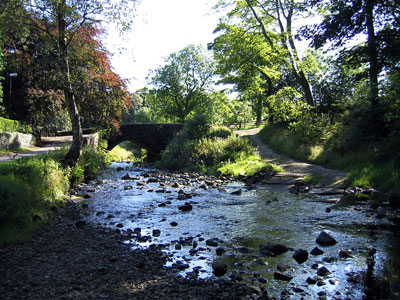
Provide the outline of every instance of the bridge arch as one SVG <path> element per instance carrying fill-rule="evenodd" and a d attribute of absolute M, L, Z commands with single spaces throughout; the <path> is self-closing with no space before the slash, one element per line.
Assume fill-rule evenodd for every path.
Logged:
<path fill-rule="evenodd" d="M 121 125 L 118 131 L 113 134 L 107 139 L 108 145 L 107 149 L 111 150 L 119 144 L 125 141 L 129 141 L 134 143 L 147 150 L 147 157 L 148 161 L 155 161 L 171 140 L 180 130 L 182 130 L 184 125 L 180 123 L 168 123 L 162 124 L 145 123 L 141 124 L 129 124 Z"/>

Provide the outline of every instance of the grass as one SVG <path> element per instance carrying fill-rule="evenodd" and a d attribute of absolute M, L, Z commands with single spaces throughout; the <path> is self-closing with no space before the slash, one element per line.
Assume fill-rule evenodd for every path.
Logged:
<path fill-rule="evenodd" d="M 400 176 L 399 167 L 395 159 L 388 158 L 382 159 L 374 148 L 368 145 L 359 150 L 349 151 L 344 153 L 336 150 L 335 145 L 335 137 L 331 137 L 332 140 L 328 140 L 323 144 L 311 145 L 303 142 L 300 136 L 294 134 L 285 128 L 267 125 L 260 131 L 259 136 L 262 141 L 278 153 L 282 153 L 299 160 L 323 165 L 335 169 L 341 169 L 346 170 L 349 174 L 349 186 L 357 186 L 365 188 L 377 188 L 400 195 Z"/>
<path fill-rule="evenodd" d="M 16 153 L 22 153 L 36 150 L 38 148 L 32 147 L 18 147 L 20 148 L 12 149 L 0 149 L 0 155 L 10 155 Z"/>
<path fill-rule="evenodd" d="M 74 168 L 69 168 L 65 169 L 60 162 L 66 153 L 67 149 L 55 151 L 48 155 L 45 155 L 23 158 L 6 162 L 0 164 L 0 244 L 7 244 L 25 240 L 30 237 L 32 232 L 38 227 L 46 223 L 52 207 L 55 206 L 63 205 L 69 196 L 69 188 L 73 185 L 88 180 L 93 179 L 98 172 L 106 166 L 105 154 L 90 148 L 84 148 L 83 154 Z"/>
<path fill-rule="evenodd" d="M 272 164 L 267 163 L 261 160 L 261 158 L 257 155 L 251 155 L 241 159 L 237 159 L 234 163 L 229 161 L 223 164 L 223 166 L 217 169 L 223 174 L 229 174 L 235 176 L 244 175 L 249 176 L 253 175 L 261 169 L 266 168 L 271 171 L 282 172 L 283 170 L 282 168 Z"/>
<path fill-rule="evenodd" d="M 116 161 L 131 161 L 135 160 L 135 158 L 134 154 L 130 151 L 118 145 L 111 150 L 106 153 L 106 160 L 107 162 Z"/>
<path fill-rule="evenodd" d="M 69 186 L 68 175 L 67 171 L 62 168 L 60 163 L 56 161 L 50 156 L 38 156 L 36 157 L 24 158 L 0 164 L 0 243 L 3 244 L 23 240 L 27 238 L 35 228 L 46 222 L 48 212 L 52 206 L 59 205 L 64 202 L 67 197 Z"/>
<path fill-rule="evenodd" d="M 258 155 L 256 148 L 250 140 L 236 136 L 228 128 L 212 128 L 208 131 L 203 129 L 204 133 L 197 138 L 192 139 L 193 134 L 190 134 L 191 127 L 185 127 L 184 131 L 177 135 L 167 148 L 162 154 L 162 159 L 157 164 L 158 167 L 174 170 L 179 170 L 201 172 L 210 174 L 214 174 L 219 171 L 225 174 L 239 175 L 251 175 L 265 167 L 273 167 L 268 164 L 264 163 Z"/>

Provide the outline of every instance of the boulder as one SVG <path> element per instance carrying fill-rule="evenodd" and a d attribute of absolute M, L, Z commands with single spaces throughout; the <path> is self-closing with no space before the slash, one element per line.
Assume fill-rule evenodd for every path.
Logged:
<path fill-rule="evenodd" d="M 206 240 L 206 244 L 207 246 L 216 247 L 219 245 L 220 241 L 218 238 L 214 238 Z"/>
<path fill-rule="evenodd" d="M 226 250 L 224 249 L 225 248 L 219 247 L 216 249 L 216 253 L 219 257 L 220 256 L 226 252 Z"/>
<path fill-rule="evenodd" d="M 186 203 L 182 206 L 179 206 L 179 210 L 183 212 L 187 212 L 192 210 L 193 207 L 192 206 L 190 203 Z"/>
<path fill-rule="evenodd" d="M 313 248 L 310 252 L 310 254 L 314 255 L 315 256 L 321 255 L 325 252 L 324 251 L 317 247 Z"/>
<path fill-rule="evenodd" d="M 284 253 L 288 251 L 290 249 L 284 245 L 275 243 L 269 243 L 271 244 L 264 245 L 260 245 L 259 249 L 260 253 L 266 256 L 276 256 Z"/>
<path fill-rule="evenodd" d="M 289 282 L 290 281 L 293 279 L 293 276 L 288 275 L 280 272 L 274 272 L 274 279 L 278 280 L 287 281 Z"/>
<path fill-rule="evenodd" d="M 324 266 L 323 266 L 319 268 L 318 267 L 317 274 L 318 276 L 322 276 L 323 277 L 328 275 L 332 273 Z"/>
<path fill-rule="evenodd" d="M 293 257 L 296 261 L 296 262 L 300 264 L 306 261 L 307 261 L 308 257 L 308 253 L 307 251 L 303 249 L 299 249 L 294 252 Z"/>
<path fill-rule="evenodd" d="M 226 264 L 215 262 L 212 265 L 213 270 L 213 274 L 216 276 L 222 276 L 226 274 L 227 270 L 228 269 Z"/>
<path fill-rule="evenodd" d="M 241 195 L 242 193 L 242 189 L 241 189 L 231 192 L 231 195 Z"/>
<path fill-rule="evenodd" d="M 324 231 L 322 231 L 319 235 L 316 240 L 316 243 L 322 246 L 332 246 L 336 244 L 337 242 L 333 237 Z"/>

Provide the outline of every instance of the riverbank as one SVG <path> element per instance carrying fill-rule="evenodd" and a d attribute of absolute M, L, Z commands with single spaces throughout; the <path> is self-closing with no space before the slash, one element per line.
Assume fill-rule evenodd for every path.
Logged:
<path fill-rule="evenodd" d="M 160 248 L 156 246 L 145 250 L 141 249 L 131 250 L 130 246 L 123 242 L 128 238 L 122 233 L 99 227 L 82 220 L 80 208 L 74 202 L 69 202 L 66 206 L 54 210 L 48 225 L 37 231 L 30 241 L 16 245 L 0 248 L 0 294 L 3 299 L 206 299 L 255 299 L 259 296 L 255 290 L 243 285 L 224 280 L 202 280 L 178 277 L 175 269 L 163 267 L 167 258 Z"/>

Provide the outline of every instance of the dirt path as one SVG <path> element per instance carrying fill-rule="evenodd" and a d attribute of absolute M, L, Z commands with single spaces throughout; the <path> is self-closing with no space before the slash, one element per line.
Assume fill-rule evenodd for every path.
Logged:
<path fill-rule="evenodd" d="M 343 189 L 346 187 L 346 182 L 348 175 L 346 172 L 342 171 L 329 169 L 316 165 L 298 161 L 284 155 L 275 153 L 266 145 L 261 141 L 257 135 L 260 129 L 249 129 L 235 132 L 242 136 L 247 136 L 253 140 L 258 146 L 260 155 L 264 161 L 277 164 L 283 168 L 285 172 L 279 174 L 277 178 L 271 179 L 277 183 L 282 182 L 283 185 L 285 181 L 289 183 L 302 179 L 308 175 L 313 174 L 321 176 L 320 181 L 314 187 L 320 188 Z"/>
<path fill-rule="evenodd" d="M 62 136 L 58 137 L 42 137 L 43 146 L 39 147 L 32 148 L 32 150 L 24 152 L 19 152 L 11 153 L 7 155 L 0 155 L 0 163 L 24 157 L 46 154 L 52 151 L 59 149 L 63 147 L 68 147 L 72 141 L 72 136 Z"/>

